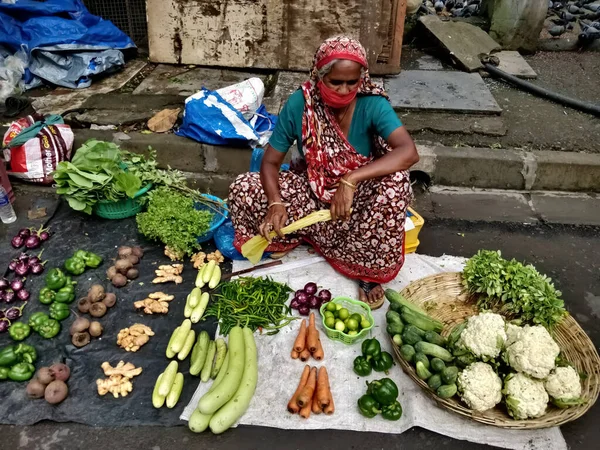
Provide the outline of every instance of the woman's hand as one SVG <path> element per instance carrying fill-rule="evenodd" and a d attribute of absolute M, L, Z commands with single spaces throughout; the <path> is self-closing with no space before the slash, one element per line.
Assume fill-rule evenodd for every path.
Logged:
<path fill-rule="evenodd" d="M 346 184 L 340 182 L 340 183 L 332 200 L 330 209 L 332 218 L 332 220 L 342 219 L 343 220 L 348 220 L 350 216 L 354 195 L 354 190 Z"/>
<path fill-rule="evenodd" d="M 288 219 L 288 214 L 284 205 L 276 204 L 268 209 L 267 215 L 263 223 L 259 227 L 260 234 L 270 243 L 273 242 L 270 235 L 271 231 L 275 231 L 282 239 L 284 236 L 280 229 L 284 227 Z"/>

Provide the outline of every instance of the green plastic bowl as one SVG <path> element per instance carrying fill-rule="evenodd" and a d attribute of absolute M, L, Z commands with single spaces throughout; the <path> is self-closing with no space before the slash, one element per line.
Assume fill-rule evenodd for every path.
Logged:
<path fill-rule="evenodd" d="M 370 323 L 370 326 L 361 330 L 358 334 L 351 336 L 347 334 L 328 327 L 325 324 L 325 317 L 326 305 L 330 302 L 322 304 L 320 311 L 323 327 L 328 338 L 342 342 L 345 344 L 350 345 L 360 341 L 366 337 L 374 326 L 374 319 L 371 313 L 371 309 L 366 303 L 352 299 L 348 297 L 337 297 L 330 301 L 341 305 L 345 308 L 352 314 L 357 313 L 365 316 Z"/>
<path fill-rule="evenodd" d="M 99 200 L 92 211 L 98 216 L 107 219 L 122 219 L 134 216 L 144 208 L 140 198 L 152 188 L 152 183 L 149 183 L 137 192 L 133 198 L 126 198 L 115 202 L 104 200 Z"/>

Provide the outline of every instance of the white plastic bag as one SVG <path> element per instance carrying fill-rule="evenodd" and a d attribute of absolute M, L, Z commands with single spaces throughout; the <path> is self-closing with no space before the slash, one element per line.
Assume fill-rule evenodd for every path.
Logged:
<path fill-rule="evenodd" d="M 264 85 L 261 79 L 255 77 L 236 84 L 222 88 L 216 91 L 220 96 L 242 114 L 246 120 L 250 120 L 262 103 L 264 95 Z"/>
<path fill-rule="evenodd" d="M 26 65 L 22 59 L 15 55 L 6 57 L 2 62 L 0 59 L 0 102 L 4 103 L 9 96 L 16 95 L 20 95 L 24 90 L 23 75 L 25 71 Z"/>

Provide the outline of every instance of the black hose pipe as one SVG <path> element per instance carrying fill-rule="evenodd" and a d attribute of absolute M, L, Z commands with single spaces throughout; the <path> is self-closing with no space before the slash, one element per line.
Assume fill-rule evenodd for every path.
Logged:
<path fill-rule="evenodd" d="M 553 92 L 545 88 L 526 81 L 502 71 L 492 64 L 484 62 L 485 70 L 495 77 L 499 78 L 513 84 L 522 89 L 536 95 L 570 107 L 596 116 L 600 116 L 600 105 L 582 101 L 577 99 L 571 98 L 561 94 Z"/>

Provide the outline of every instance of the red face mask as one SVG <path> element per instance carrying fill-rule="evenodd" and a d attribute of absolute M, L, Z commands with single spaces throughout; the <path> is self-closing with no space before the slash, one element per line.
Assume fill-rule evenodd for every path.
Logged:
<path fill-rule="evenodd" d="M 351 91 L 346 94 L 340 94 L 335 91 L 324 84 L 322 80 L 320 80 L 317 85 L 320 91 L 323 100 L 325 104 L 333 108 L 342 108 L 346 107 L 351 104 L 356 97 L 358 92 L 358 87 L 352 91 Z"/>

